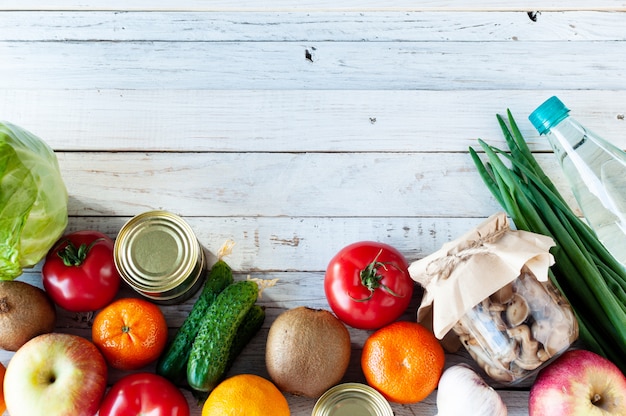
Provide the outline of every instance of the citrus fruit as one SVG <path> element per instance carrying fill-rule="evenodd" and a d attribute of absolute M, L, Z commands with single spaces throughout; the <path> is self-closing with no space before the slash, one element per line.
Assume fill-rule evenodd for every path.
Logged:
<path fill-rule="evenodd" d="M 138 369 L 154 361 L 158 358 L 165 347 L 168 335 L 168 329 L 165 317 L 158 306 L 146 300 L 135 298 L 124 298 L 111 303 L 99 312 L 94 319 L 92 330 L 92 340 L 102 352 L 106 360 L 112 367 L 123 370 L 133 370 Z"/>
<path fill-rule="evenodd" d="M 4 378 L 6 370 L 5 366 L 1 363 L 0 364 L 0 414 L 4 414 L 4 413 L 6 409 L 6 405 L 4 397 L 4 391 L 3 386 Z"/>
<path fill-rule="evenodd" d="M 202 416 L 289 416 L 290 412 L 286 398 L 272 382 L 260 376 L 251 374 L 239 374 L 222 381 L 209 395 L 202 408 Z"/>
<path fill-rule="evenodd" d="M 416 403 L 426 398 L 436 387 L 443 371 L 445 360 L 445 354 L 443 349 L 433 333 L 419 323 L 404 321 L 398 321 L 381 328 L 370 335 L 364 344 L 361 360 L 361 366 L 368 384 L 378 390 L 387 400 L 401 404 Z"/>

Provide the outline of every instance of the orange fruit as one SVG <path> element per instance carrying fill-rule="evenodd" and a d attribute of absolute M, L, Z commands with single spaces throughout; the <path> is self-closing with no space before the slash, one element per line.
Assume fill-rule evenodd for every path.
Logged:
<path fill-rule="evenodd" d="M 444 350 L 432 332 L 417 322 L 397 321 L 382 328 L 371 334 L 364 344 L 361 360 L 361 366 L 368 384 L 378 390 L 387 400 L 401 404 L 416 403 L 426 398 L 436 387 L 443 371 L 445 360 Z"/>
<path fill-rule="evenodd" d="M 2 413 L 3 415 L 6 410 L 6 402 L 5 404 L 3 385 L 6 368 L 1 362 L 0 364 L 0 416 Z"/>
<path fill-rule="evenodd" d="M 290 410 L 286 398 L 272 382 L 260 376 L 251 374 L 240 374 L 228 378 L 220 383 L 210 394 L 203 406 L 201 416 L 290 416 Z"/>
<path fill-rule="evenodd" d="M 111 303 L 99 312 L 94 319 L 92 330 L 92 339 L 95 345 L 100 349 L 108 363 L 115 368 L 123 370 L 134 370 L 143 367 L 157 359 L 165 348 L 168 336 L 168 328 L 164 315 L 158 306 L 146 300 L 135 298 L 124 298 Z"/>

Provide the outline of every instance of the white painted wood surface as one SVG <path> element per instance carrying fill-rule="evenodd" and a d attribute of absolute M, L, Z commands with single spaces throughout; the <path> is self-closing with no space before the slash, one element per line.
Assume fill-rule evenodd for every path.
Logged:
<path fill-rule="evenodd" d="M 229 262 L 240 279 L 250 275 L 281 280 L 261 298 L 269 316 L 260 334 L 253 340 L 231 371 L 264 374 L 264 340 L 273 319 L 285 309 L 302 305 L 328 309 L 321 284 L 327 262 L 342 246 L 358 240 L 379 240 L 399 248 L 411 262 L 423 257 L 500 209 L 477 176 L 467 150 L 480 137 L 497 146 L 505 146 L 494 115 L 511 109 L 541 163 L 572 201 L 547 145 L 528 124 L 526 116 L 549 95 L 559 95 L 579 120 L 626 149 L 626 104 L 625 3 L 617 1 L 529 2 L 408 2 L 340 1 L 294 2 L 281 0 L 232 2 L 189 0 L 134 1 L 0 0 L 0 118 L 27 128 L 47 141 L 56 150 L 70 196 L 70 231 L 93 227 L 115 237 L 122 224 L 132 216 L 150 209 L 167 209 L 187 218 L 213 263 L 218 248 L 228 237 L 238 242 Z M 519 390 L 498 386 L 511 415 L 527 415 L 528 381 Z M 60 312 L 59 330 L 89 336 L 89 316 Z M 368 332 L 351 330 L 354 352 L 346 380 L 363 381 L 357 358 Z M 435 392 L 425 402 L 407 406 L 394 405 L 395 415 L 436 415 Z M 163 307 L 173 334 L 190 309 L 194 299 L 182 305 Z M 315 401 L 288 395 L 293 416 L 309 415 Z M 403 319 L 414 319 L 420 296 L 419 290 Z M 39 266 L 20 278 L 40 285 Z M 468 358 L 462 352 L 448 355 L 448 366 Z M 0 352 L 1 362 L 8 363 L 11 353 Z M 124 374 L 112 371 L 111 383 Z M 194 416 L 201 413 L 190 398 Z M 127 288 L 119 296 L 133 295 Z"/>

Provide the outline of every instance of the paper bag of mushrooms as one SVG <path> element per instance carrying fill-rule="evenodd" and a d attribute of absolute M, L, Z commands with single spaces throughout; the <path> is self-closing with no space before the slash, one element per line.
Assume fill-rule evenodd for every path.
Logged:
<path fill-rule="evenodd" d="M 454 334 L 488 376 L 499 382 L 513 384 L 525 379 L 568 348 L 578 338 L 578 326 L 571 307 L 548 278 L 548 269 L 555 261 L 549 250 L 554 244 L 550 237 L 511 228 L 505 213 L 497 213 L 459 238 L 443 245 L 440 250 L 410 265 L 409 270 L 412 278 L 423 286 L 424 293 L 418 313 L 418 321 L 432 327 L 435 336 L 440 339 Z"/>

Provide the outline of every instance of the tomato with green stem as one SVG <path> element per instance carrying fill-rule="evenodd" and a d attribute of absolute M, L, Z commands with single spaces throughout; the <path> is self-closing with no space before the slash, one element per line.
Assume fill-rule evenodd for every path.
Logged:
<path fill-rule="evenodd" d="M 110 303 L 118 292 L 121 279 L 114 262 L 114 241 L 109 237 L 101 232 L 90 230 L 84 230 L 68 234 L 60 239 L 47 254 L 42 270 L 43 285 L 52 300 L 58 305 L 71 312 L 87 312 L 99 309 Z"/>
<path fill-rule="evenodd" d="M 408 264 L 404 256 L 392 246 L 382 243 L 370 241 L 362 241 L 348 245 L 338 252 L 330 261 L 325 274 L 324 285 L 325 294 L 330 307 L 338 318 L 349 326 L 360 329 L 378 329 L 398 319 L 409 306 L 415 285 L 408 272 Z"/>

